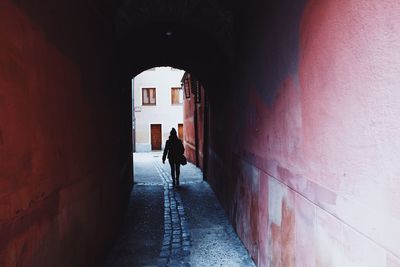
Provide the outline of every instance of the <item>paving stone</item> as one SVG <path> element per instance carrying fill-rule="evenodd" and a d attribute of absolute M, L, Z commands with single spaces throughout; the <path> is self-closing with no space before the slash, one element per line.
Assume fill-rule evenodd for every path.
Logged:
<path fill-rule="evenodd" d="M 168 240 L 172 239 L 172 235 L 170 234 L 165 234 L 164 237 L 164 239 Z"/>
<path fill-rule="evenodd" d="M 187 250 L 183 249 L 181 253 L 182 256 L 189 256 L 190 254 L 190 250 Z"/>
<path fill-rule="evenodd" d="M 170 251 L 168 250 L 163 250 L 162 252 L 161 250 L 160 257 L 163 258 L 168 258 L 170 255 Z"/>
<path fill-rule="evenodd" d="M 172 243 L 172 249 L 179 248 L 181 248 L 182 247 L 180 243 Z"/>
<path fill-rule="evenodd" d="M 159 267 L 162 266 L 167 266 L 168 260 L 170 259 L 166 258 L 159 258 L 158 261 L 158 265 Z"/>

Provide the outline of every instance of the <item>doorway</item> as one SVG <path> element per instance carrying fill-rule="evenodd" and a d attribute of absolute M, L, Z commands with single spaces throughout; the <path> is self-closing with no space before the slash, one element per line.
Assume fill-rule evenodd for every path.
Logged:
<path fill-rule="evenodd" d="M 183 124 L 178 124 L 178 134 L 179 140 L 180 138 L 183 142 Z"/>
<path fill-rule="evenodd" d="M 161 150 L 162 141 L 162 137 L 161 124 L 151 124 L 151 149 L 154 150 Z"/>

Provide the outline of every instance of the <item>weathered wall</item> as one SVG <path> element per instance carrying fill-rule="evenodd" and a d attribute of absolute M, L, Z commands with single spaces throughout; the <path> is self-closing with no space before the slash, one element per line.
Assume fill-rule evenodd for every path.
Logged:
<path fill-rule="evenodd" d="M 115 82 L 111 46 L 94 12 L 84 5 L 75 1 L 45 1 L 40 4 L 25 2 L 18 6 L 10 0 L 2 0 L 0 4 L 0 164 L 0 266 L 96 266 L 108 243 L 115 233 L 131 183 L 130 89 L 128 79 L 125 90 Z"/>
<path fill-rule="evenodd" d="M 254 20 L 243 24 L 238 30 L 244 33 L 237 39 L 242 39 L 238 77 L 234 77 L 231 88 L 220 94 L 219 100 L 215 97 L 210 99 L 210 120 L 209 179 L 227 211 L 239 235 L 259 266 L 400 266 L 400 212 L 398 204 L 400 200 L 400 120 L 400 2 L 395 0 L 311 1 L 282 1 L 279 5 L 268 5 L 249 8 L 249 13 L 254 12 Z M 221 106 L 221 98 L 229 107 Z"/>

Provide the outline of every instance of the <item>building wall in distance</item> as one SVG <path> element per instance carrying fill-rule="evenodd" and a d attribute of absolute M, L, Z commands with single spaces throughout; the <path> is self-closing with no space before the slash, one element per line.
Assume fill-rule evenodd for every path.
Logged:
<path fill-rule="evenodd" d="M 166 140 L 168 139 L 170 130 L 174 127 L 178 132 L 178 124 L 183 123 L 183 103 L 178 105 L 171 105 L 171 88 L 176 87 L 181 87 L 181 81 L 184 71 L 178 69 L 174 69 L 170 67 L 158 67 L 144 71 L 135 77 L 132 82 L 134 95 L 133 95 L 135 123 L 136 147 L 136 152 L 151 151 L 150 126 L 152 124 L 162 124 L 162 146 L 164 147 Z M 156 88 L 156 106 L 146 106 L 142 105 L 142 88 Z"/>

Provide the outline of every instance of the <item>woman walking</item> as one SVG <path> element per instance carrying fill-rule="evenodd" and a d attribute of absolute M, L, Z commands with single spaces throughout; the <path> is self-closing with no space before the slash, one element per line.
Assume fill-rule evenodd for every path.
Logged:
<path fill-rule="evenodd" d="M 171 175 L 173 182 L 173 186 L 179 186 L 179 184 L 180 166 L 184 151 L 184 148 L 181 140 L 177 137 L 177 133 L 175 129 L 173 128 L 171 129 L 169 138 L 166 142 L 166 144 L 164 150 L 162 160 L 164 165 L 167 156 L 168 154 L 168 159 L 171 169 Z"/>

